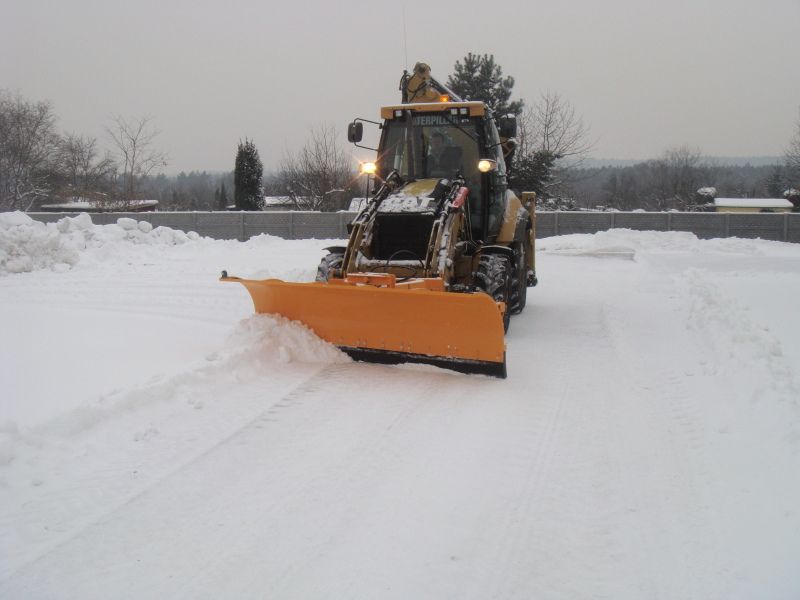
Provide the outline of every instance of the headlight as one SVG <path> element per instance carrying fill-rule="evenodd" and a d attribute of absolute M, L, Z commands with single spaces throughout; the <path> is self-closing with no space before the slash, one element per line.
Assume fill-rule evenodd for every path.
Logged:
<path fill-rule="evenodd" d="M 361 174 L 373 175 L 376 171 L 376 164 L 373 162 L 366 162 L 361 164 L 360 169 Z"/>
<path fill-rule="evenodd" d="M 490 159 L 482 159 L 478 161 L 478 170 L 482 173 L 486 173 L 495 170 L 497 167 L 497 161 Z"/>

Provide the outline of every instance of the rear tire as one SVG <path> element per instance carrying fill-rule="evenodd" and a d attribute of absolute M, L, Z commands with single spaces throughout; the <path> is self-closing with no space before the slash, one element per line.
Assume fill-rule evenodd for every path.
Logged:
<path fill-rule="evenodd" d="M 482 254 L 479 260 L 478 269 L 475 274 L 475 285 L 490 296 L 497 302 L 506 302 L 506 309 L 503 316 L 504 331 L 508 330 L 511 312 L 510 303 L 512 276 L 512 263 L 509 257 L 501 254 Z"/>
<path fill-rule="evenodd" d="M 323 257 L 318 267 L 316 278 L 316 282 L 328 282 L 331 277 L 340 276 L 343 262 L 344 254 L 337 252 L 331 252 Z"/>

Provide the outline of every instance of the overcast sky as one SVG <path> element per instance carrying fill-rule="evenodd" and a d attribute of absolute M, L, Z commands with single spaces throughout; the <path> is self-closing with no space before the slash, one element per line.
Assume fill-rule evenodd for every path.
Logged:
<path fill-rule="evenodd" d="M 169 170 L 232 170 L 238 139 L 253 138 L 267 170 L 276 168 L 284 152 L 300 147 L 312 125 L 336 124 L 345 143 L 345 126 L 352 117 L 377 118 L 379 105 L 399 101 L 397 86 L 404 67 L 420 60 L 430 63 L 435 77 L 445 81 L 456 61 L 468 52 L 493 53 L 506 74 L 516 78 L 515 97 L 531 102 L 544 91 L 558 91 L 574 105 L 596 137 L 595 158 L 654 158 L 672 145 L 691 144 L 712 156 L 780 155 L 789 141 L 800 107 L 800 0 L 660 0 L 629 0 L 538 2 L 528 0 L 435 2 L 420 0 L 381 2 L 190 1 L 144 0 L 123 3 L 112 0 L 0 0 L 0 87 L 18 92 L 30 99 L 52 101 L 62 130 L 94 135 L 107 145 L 104 129 L 110 115 L 152 115 L 160 130 L 159 145 L 171 156 Z"/>

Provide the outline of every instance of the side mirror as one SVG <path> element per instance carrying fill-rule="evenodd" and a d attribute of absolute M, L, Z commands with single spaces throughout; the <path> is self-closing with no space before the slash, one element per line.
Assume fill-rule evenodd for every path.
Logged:
<path fill-rule="evenodd" d="M 497 118 L 498 128 L 498 132 L 501 138 L 515 138 L 517 134 L 517 121 L 515 116 L 510 115 Z"/>
<path fill-rule="evenodd" d="M 518 142 L 516 138 L 514 137 L 509 137 L 503 144 L 504 150 L 510 151 L 514 150 L 518 146 Z"/>
<path fill-rule="evenodd" d="M 348 141 L 355 144 L 361 141 L 363 137 L 363 123 L 359 122 L 351 122 L 348 126 Z"/>

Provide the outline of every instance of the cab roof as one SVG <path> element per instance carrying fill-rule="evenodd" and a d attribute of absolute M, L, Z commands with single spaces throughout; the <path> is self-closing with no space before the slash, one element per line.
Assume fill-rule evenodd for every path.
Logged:
<path fill-rule="evenodd" d="M 483 102 L 473 101 L 467 101 L 465 102 L 447 102 L 415 103 L 401 104 L 381 107 L 381 118 L 386 119 L 393 119 L 396 111 L 400 110 L 404 111 L 423 112 L 439 112 L 462 108 L 467 109 L 469 116 L 483 116 L 486 112 L 486 107 Z"/>

